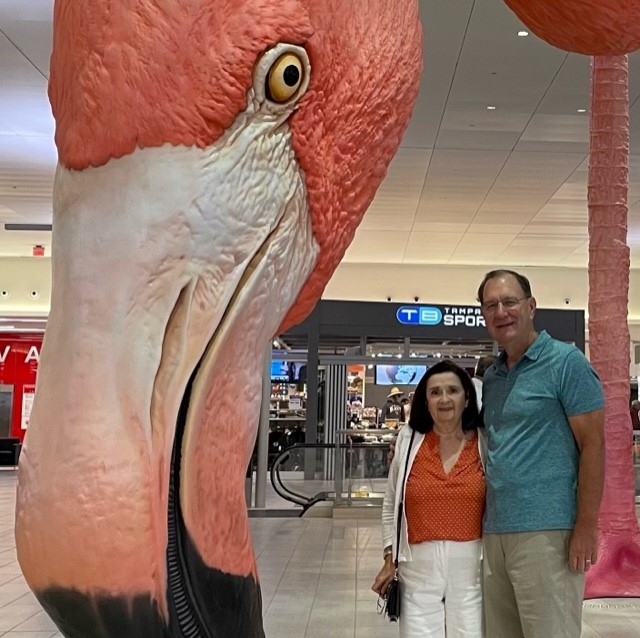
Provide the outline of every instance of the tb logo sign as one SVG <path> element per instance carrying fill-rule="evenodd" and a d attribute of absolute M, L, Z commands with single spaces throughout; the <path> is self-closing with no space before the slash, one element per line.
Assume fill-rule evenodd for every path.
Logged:
<path fill-rule="evenodd" d="M 396 315 L 397 319 L 401 324 L 408 325 L 416 325 L 435 326 L 442 322 L 443 314 L 439 308 L 430 306 L 403 306 L 397 309 Z"/>

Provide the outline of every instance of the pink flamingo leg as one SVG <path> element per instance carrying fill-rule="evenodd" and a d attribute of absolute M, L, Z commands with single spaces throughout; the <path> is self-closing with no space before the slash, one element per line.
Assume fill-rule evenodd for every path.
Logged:
<path fill-rule="evenodd" d="M 600 561 L 587 573 L 586 598 L 618 596 L 640 596 L 640 533 L 635 511 L 635 491 L 631 449 L 632 431 L 628 404 L 629 396 L 630 339 L 627 321 L 630 258 L 627 242 L 627 207 L 629 142 L 628 61 L 626 55 L 593 57 L 592 64 L 591 128 L 591 149 L 588 192 L 590 249 L 589 254 L 589 331 L 590 357 L 604 384 L 606 399 L 606 469 L 605 486 L 600 515 Z"/>

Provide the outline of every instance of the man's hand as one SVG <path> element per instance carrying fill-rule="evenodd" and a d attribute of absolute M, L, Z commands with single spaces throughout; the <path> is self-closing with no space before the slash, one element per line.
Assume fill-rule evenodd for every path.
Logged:
<path fill-rule="evenodd" d="M 583 573 L 589 570 L 591 566 L 597 562 L 598 556 L 598 539 L 597 526 L 582 526 L 577 524 L 571 535 L 569 546 L 569 567 L 571 571 Z"/>
<path fill-rule="evenodd" d="M 572 571 L 583 573 L 596 563 L 598 547 L 598 516 L 604 481 L 604 409 L 569 417 L 569 423 L 575 438 L 580 454 L 578 476 L 577 507 L 576 523 L 570 539 L 569 552 L 569 567 Z"/>

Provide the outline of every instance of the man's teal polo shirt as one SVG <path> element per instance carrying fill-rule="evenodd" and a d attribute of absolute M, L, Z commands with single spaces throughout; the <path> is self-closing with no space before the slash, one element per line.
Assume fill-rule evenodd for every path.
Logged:
<path fill-rule="evenodd" d="M 574 528 L 575 522 L 579 455 L 577 446 L 567 418 L 604 408 L 604 396 L 599 378 L 581 351 L 574 346 L 553 339 L 543 330 L 513 369 L 507 369 L 505 353 L 485 375 L 483 389 L 484 419 L 488 437 L 487 482 L 487 499 L 484 523 L 484 533 L 503 533 Z"/>

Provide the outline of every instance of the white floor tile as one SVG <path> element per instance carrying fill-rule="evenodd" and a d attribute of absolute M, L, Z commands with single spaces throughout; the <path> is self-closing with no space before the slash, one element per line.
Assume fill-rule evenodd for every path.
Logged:
<path fill-rule="evenodd" d="M 381 542 L 379 522 L 374 520 L 253 518 L 250 522 L 261 578 L 265 632 L 268 638 L 397 638 L 399 629 L 377 613 L 377 596 L 369 589 L 381 565 Z M 63 638 L 43 611 L 21 576 L 16 560 L 13 533 L 13 516 L 15 492 L 15 473 L 0 473 L 0 638 Z M 585 601 L 583 638 L 640 638 L 640 599 L 608 599 Z"/>

